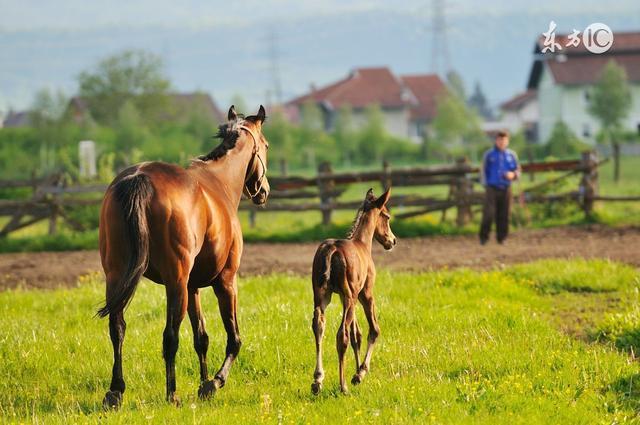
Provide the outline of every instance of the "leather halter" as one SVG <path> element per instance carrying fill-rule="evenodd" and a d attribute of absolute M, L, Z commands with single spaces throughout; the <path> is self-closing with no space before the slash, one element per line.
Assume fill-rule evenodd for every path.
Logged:
<path fill-rule="evenodd" d="M 258 189 L 252 194 L 250 190 L 246 185 L 247 181 L 248 181 L 250 176 L 245 177 L 245 181 L 244 190 L 249 197 L 251 199 L 258 195 L 258 194 L 262 189 L 263 185 L 263 181 L 266 175 L 266 166 L 258 152 L 257 139 L 255 135 L 251 129 L 246 126 L 242 125 L 238 125 L 238 128 L 245 130 L 250 134 L 253 140 L 253 144 L 252 161 L 257 157 L 260 162 L 262 166 L 262 173 L 258 181 Z"/>

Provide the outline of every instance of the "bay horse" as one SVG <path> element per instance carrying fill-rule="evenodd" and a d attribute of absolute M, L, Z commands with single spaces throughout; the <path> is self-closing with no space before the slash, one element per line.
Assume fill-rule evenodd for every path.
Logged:
<path fill-rule="evenodd" d="M 386 206 L 390 195 L 390 189 L 377 199 L 370 188 L 362 205 L 359 209 L 347 239 L 329 239 L 322 242 L 318 248 L 314 257 L 312 271 L 312 284 L 314 296 L 314 312 L 312 324 L 316 347 L 316 366 L 311 390 L 315 395 L 320 392 L 324 378 L 322 359 L 322 343 L 325 327 L 325 310 L 331 300 L 333 293 L 338 293 L 343 307 L 342 321 L 337 334 L 336 343 L 339 361 L 340 390 L 347 394 L 344 371 L 345 355 L 350 341 L 355 355 L 356 371 L 351 381 L 353 385 L 360 384 L 369 370 L 373 348 L 380 332 L 377 321 L 373 293 L 376 271 L 371 252 L 374 237 L 386 250 L 391 250 L 398 242 L 390 227 L 390 215 Z M 359 299 L 361 303 L 369 326 L 367 350 L 363 362 L 358 361 L 362 335 L 356 320 L 355 308 Z"/>
<path fill-rule="evenodd" d="M 267 202 L 270 188 L 266 175 L 268 142 L 262 133 L 262 125 L 266 118 L 265 109 L 261 105 L 257 114 L 243 118 L 231 107 L 228 112 L 228 123 L 219 126 L 218 136 L 222 142 L 208 154 L 193 160 L 188 168 L 161 162 L 146 162 L 132 166 L 119 174 L 106 191 L 100 215 L 99 244 L 102 264 L 106 277 L 106 304 L 97 312 L 100 317 L 109 316 L 109 329 L 114 358 L 111 383 L 103 401 L 104 408 L 119 408 L 125 388 L 122 368 L 122 347 L 126 327 L 124 312 L 142 275 L 165 287 L 167 304 L 166 325 L 163 334 L 163 353 L 166 369 L 166 398 L 171 404 L 180 404 L 176 392 L 175 357 L 178 349 L 179 327 L 187 311 L 193 329 L 195 350 L 200 364 L 200 386 L 198 392 L 200 399 L 208 398 L 226 383 L 231 366 L 239 352 L 241 344 L 236 314 L 237 294 L 236 274 L 239 267 L 243 246 L 242 232 L 237 212 L 243 192 L 256 206 Z M 213 379 L 209 379 L 206 357 L 209 341 L 201 308 L 199 289 L 213 286 L 227 337 L 225 359 Z"/>

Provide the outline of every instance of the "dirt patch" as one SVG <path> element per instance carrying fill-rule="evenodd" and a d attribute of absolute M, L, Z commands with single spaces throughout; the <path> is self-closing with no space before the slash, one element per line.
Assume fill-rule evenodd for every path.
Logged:
<path fill-rule="evenodd" d="M 521 263 L 544 258 L 605 258 L 640 266 L 640 228 L 610 228 L 599 226 L 574 228 L 557 228 L 537 230 L 522 230 L 513 234 L 504 246 L 491 242 L 485 246 L 480 246 L 475 236 L 436 237 L 403 239 L 392 252 L 385 252 L 376 244 L 374 251 L 374 259 L 379 267 L 389 268 L 393 270 L 414 271 L 443 268 L 467 267 L 484 269 L 507 264 Z M 19 287 L 32 288 L 48 288 L 75 285 L 79 276 L 101 270 L 98 251 L 78 251 L 70 252 L 0 254 L 0 290 Z M 243 276 L 279 272 L 308 275 L 317 243 L 278 244 L 268 243 L 246 243 L 240 272 Z"/>

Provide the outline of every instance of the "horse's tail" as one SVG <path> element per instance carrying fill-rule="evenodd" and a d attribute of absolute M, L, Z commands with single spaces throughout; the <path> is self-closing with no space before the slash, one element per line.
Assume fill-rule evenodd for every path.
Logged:
<path fill-rule="evenodd" d="M 317 283 L 319 287 L 323 287 L 328 285 L 330 279 L 331 273 L 331 266 L 332 258 L 337 249 L 334 244 L 326 244 L 318 249 L 314 263 L 314 275 L 317 276 Z"/>
<path fill-rule="evenodd" d="M 139 281 L 148 266 L 149 254 L 149 233 L 146 210 L 153 193 L 153 187 L 147 175 L 142 173 L 123 178 L 113 186 L 113 196 L 119 203 L 124 216 L 126 235 L 130 249 L 129 259 L 126 270 L 117 286 L 107 298 L 104 306 L 98 310 L 98 316 L 104 317 L 113 312 L 117 312 L 125 309 L 132 297 Z"/>

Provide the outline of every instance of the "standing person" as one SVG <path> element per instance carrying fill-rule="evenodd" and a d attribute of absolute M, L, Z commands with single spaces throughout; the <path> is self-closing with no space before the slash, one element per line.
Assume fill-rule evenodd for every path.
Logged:
<path fill-rule="evenodd" d="M 482 246 L 488 241 L 492 223 L 496 221 L 496 240 L 501 244 L 505 241 L 509 229 L 510 207 L 512 199 L 511 183 L 520 177 L 520 167 L 516 153 L 509 149 L 509 133 L 505 131 L 499 131 L 496 137 L 494 147 L 486 152 L 483 158 L 481 170 L 481 179 L 486 191 L 479 237 Z"/>

